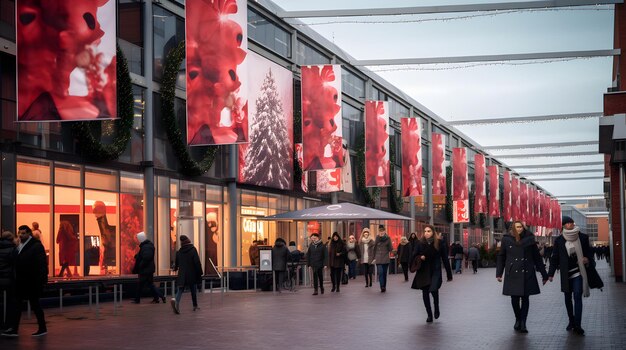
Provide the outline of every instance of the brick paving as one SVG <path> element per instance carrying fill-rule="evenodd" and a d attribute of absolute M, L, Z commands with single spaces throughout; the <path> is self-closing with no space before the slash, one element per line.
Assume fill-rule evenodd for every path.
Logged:
<path fill-rule="evenodd" d="M 200 310 L 192 312 L 190 295 L 185 294 L 181 307 L 181 315 L 175 315 L 168 304 L 153 305 L 146 303 L 135 305 L 126 301 L 117 315 L 113 315 L 113 303 L 101 304 L 101 319 L 95 319 L 95 313 L 84 306 L 66 307 L 61 314 L 58 309 L 47 309 L 49 334 L 38 339 L 30 336 L 36 327 L 35 320 L 23 318 L 20 337 L 15 339 L 0 339 L 0 349 L 259 349 L 484 349 L 626 349 L 626 284 L 612 282 L 607 264 L 601 261 L 597 267 L 606 285 L 603 292 L 594 289 L 590 298 L 584 299 L 583 326 L 587 335 L 581 337 L 565 331 L 567 320 L 558 275 L 554 282 L 542 287 L 542 294 L 531 297 L 527 334 L 518 334 L 512 328 L 514 321 L 509 299 L 501 294 L 502 284 L 497 282 L 494 268 L 481 269 L 475 276 L 468 269 L 461 275 L 454 275 L 454 281 L 443 285 L 441 292 L 441 318 L 427 325 L 420 292 L 412 290 L 400 275 L 390 275 L 386 294 L 380 293 L 378 288 L 365 288 L 362 277 L 341 288 L 341 294 L 331 293 L 328 287 L 325 295 L 311 296 L 312 289 L 304 288 L 294 293 L 253 292 L 204 295 L 199 296 Z"/>

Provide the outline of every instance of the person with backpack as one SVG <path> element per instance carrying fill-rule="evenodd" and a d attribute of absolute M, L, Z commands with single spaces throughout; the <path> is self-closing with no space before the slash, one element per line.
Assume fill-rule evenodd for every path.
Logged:
<path fill-rule="evenodd" d="M 181 247 L 176 254 L 174 269 L 173 270 L 178 272 L 176 283 L 178 289 L 176 295 L 176 297 L 171 299 L 171 305 L 175 314 L 180 314 L 180 301 L 185 288 L 189 288 L 192 297 L 193 311 L 198 310 L 197 293 L 197 284 L 202 283 L 202 268 L 197 250 L 193 245 L 189 238 L 185 235 L 180 236 Z"/>

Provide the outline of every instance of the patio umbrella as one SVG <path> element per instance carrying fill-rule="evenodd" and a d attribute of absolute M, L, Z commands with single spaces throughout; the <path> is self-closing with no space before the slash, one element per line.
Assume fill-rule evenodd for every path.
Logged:
<path fill-rule="evenodd" d="M 273 215 L 264 217 L 258 220 L 279 221 L 318 221 L 351 220 L 412 220 L 408 217 L 350 203 L 339 203 L 316 207 Z"/>

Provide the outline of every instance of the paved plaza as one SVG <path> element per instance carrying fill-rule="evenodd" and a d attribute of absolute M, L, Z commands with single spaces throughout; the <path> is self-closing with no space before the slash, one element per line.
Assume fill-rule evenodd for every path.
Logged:
<path fill-rule="evenodd" d="M 480 269 L 476 276 L 468 269 L 461 275 L 454 275 L 454 281 L 444 284 L 441 290 L 442 317 L 427 325 L 420 292 L 411 289 L 400 275 L 390 275 L 386 294 L 380 293 L 378 288 L 364 288 L 362 276 L 342 287 L 340 294 L 334 293 L 327 286 L 325 295 L 313 296 L 311 288 L 301 288 L 296 293 L 242 292 L 203 294 L 199 299 L 201 309 L 193 313 L 189 294 L 183 297 L 180 315 L 174 315 L 169 304 L 149 305 L 150 298 L 144 298 L 142 304 L 134 305 L 127 300 L 114 316 L 112 303 L 101 304 L 100 320 L 95 318 L 95 312 L 86 306 L 65 307 L 62 314 L 58 309 L 46 309 L 49 334 L 40 338 L 30 337 L 37 327 L 33 316 L 29 321 L 24 316 L 20 337 L 15 339 L 0 339 L 0 349 L 302 349 L 491 349 L 626 349 L 626 285 L 612 282 L 607 264 L 601 261 L 597 267 L 606 284 L 604 291 L 593 290 L 590 298 L 584 300 L 583 327 L 586 331 L 584 338 L 565 331 L 566 315 L 557 275 L 554 282 L 543 287 L 540 295 L 531 297 L 527 335 L 516 333 L 512 328 L 514 321 L 509 299 L 501 294 L 502 284 L 497 282 L 494 268 Z"/>

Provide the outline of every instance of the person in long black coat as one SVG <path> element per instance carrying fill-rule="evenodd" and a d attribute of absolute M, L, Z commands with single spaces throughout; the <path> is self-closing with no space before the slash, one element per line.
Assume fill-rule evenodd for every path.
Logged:
<path fill-rule="evenodd" d="M 171 299 L 171 303 L 173 310 L 176 314 L 180 314 L 180 302 L 183 292 L 187 286 L 190 290 L 192 298 L 193 309 L 195 312 L 198 308 L 197 295 L 197 284 L 202 283 L 202 268 L 198 252 L 190 240 L 185 234 L 180 236 L 181 247 L 176 253 L 174 269 L 173 270 L 179 272 L 175 283 L 178 287 L 176 297 Z"/>
<path fill-rule="evenodd" d="M 159 303 L 160 298 L 164 304 L 165 302 L 165 297 L 154 285 L 153 280 L 153 276 L 156 270 L 154 259 L 155 253 L 155 245 L 149 240 L 144 232 L 141 232 L 136 235 L 137 239 L 140 243 L 139 248 L 140 248 L 139 252 L 135 255 L 135 264 L 132 272 L 138 274 L 138 283 L 136 297 L 132 302 L 138 304 L 140 303 L 140 298 L 143 288 L 147 286 L 153 294 L 153 298 L 152 303 Z"/>
<path fill-rule="evenodd" d="M 548 276 L 533 234 L 526 229 L 521 221 L 514 221 L 511 226 L 510 233 L 503 236 L 500 250 L 497 256 L 497 261 L 496 278 L 500 283 L 504 272 L 504 277 L 503 294 L 511 297 L 511 301 L 516 320 L 515 322 L 514 329 L 523 333 L 527 333 L 526 322 L 529 309 L 529 296 L 539 294 L 540 290 L 535 271 L 539 271 L 543 278 L 543 285 L 548 280 Z"/>
<path fill-rule="evenodd" d="M 15 316 L 15 262 L 17 254 L 13 233 L 5 230 L 0 237 L 0 296 L 6 293 L 6 320 L 0 319 L 0 329 L 7 330 L 13 326 L 12 322 Z"/>
<path fill-rule="evenodd" d="M 422 290 L 423 301 L 428 315 L 426 322 L 433 322 L 433 315 L 430 300 L 430 295 L 433 295 L 434 313 L 434 318 L 438 319 L 440 315 L 439 302 L 439 290 L 442 285 L 442 264 L 446 271 L 448 282 L 453 280 L 451 268 L 448 256 L 448 247 L 445 239 L 438 234 L 432 225 L 426 225 L 424 228 L 424 233 L 422 237 L 415 246 L 415 250 L 411 257 L 411 261 L 416 258 L 421 259 L 421 265 L 415 275 L 411 288 Z"/>
<path fill-rule="evenodd" d="M 408 281 L 408 268 L 410 257 L 413 252 L 410 248 L 411 246 L 408 240 L 405 236 L 402 236 L 400 242 L 397 247 L 396 252 L 398 263 L 401 265 L 404 276 L 405 282 Z"/>
<path fill-rule="evenodd" d="M 328 250 L 325 245 L 321 242 L 319 234 L 315 233 L 310 235 L 311 243 L 308 248 L 306 253 L 307 263 L 307 267 L 311 267 L 313 276 L 314 291 L 313 295 L 318 295 L 318 284 L 322 294 L 324 294 L 323 279 L 323 272 L 324 268 L 328 263 Z"/>
<path fill-rule="evenodd" d="M 561 290 L 564 294 L 565 303 L 569 321 L 566 330 L 568 331 L 573 329 L 575 334 L 584 335 L 584 331 L 581 326 L 583 305 L 582 304 L 582 296 L 589 296 L 589 285 L 587 276 L 585 266 L 593 262 L 593 257 L 589 242 L 589 237 L 580 231 L 571 217 L 563 216 L 562 220 L 563 226 L 562 234 L 555 240 L 553 252 L 550 261 L 550 267 L 548 272 L 549 280 L 552 281 L 556 270 L 559 269 L 561 277 Z M 577 252 L 578 248 L 582 254 L 580 258 Z M 572 303 L 572 296 L 574 300 L 574 306 Z"/>
<path fill-rule="evenodd" d="M 345 243 L 341 238 L 337 232 L 334 232 L 331 238 L 331 242 L 329 245 L 329 266 L 331 269 L 331 277 L 332 287 L 331 292 L 340 292 L 341 280 L 344 272 L 345 266 L 345 260 L 347 251 Z"/>
<path fill-rule="evenodd" d="M 289 250 L 287 247 L 285 240 L 281 238 L 277 238 L 273 247 L 272 248 L 272 269 L 275 273 L 276 281 L 276 291 L 280 293 L 282 284 L 283 286 L 284 279 L 287 269 L 287 264 L 289 257 Z"/>

